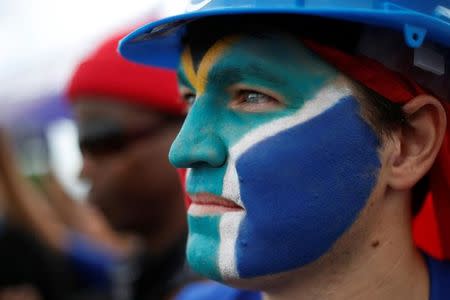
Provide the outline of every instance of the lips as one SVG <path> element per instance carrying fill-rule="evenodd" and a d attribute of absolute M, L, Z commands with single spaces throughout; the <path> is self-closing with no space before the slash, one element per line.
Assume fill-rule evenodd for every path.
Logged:
<path fill-rule="evenodd" d="M 194 195 L 190 195 L 192 202 L 189 208 L 189 214 L 194 215 L 204 215 L 221 214 L 229 212 L 243 211 L 243 208 L 232 201 L 225 198 L 221 197 L 208 193 L 199 193 Z"/>

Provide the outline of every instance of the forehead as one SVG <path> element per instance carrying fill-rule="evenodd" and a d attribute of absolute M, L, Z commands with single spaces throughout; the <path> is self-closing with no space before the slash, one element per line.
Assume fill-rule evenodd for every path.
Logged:
<path fill-rule="evenodd" d="M 188 25 L 187 32 L 184 38 L 184 44 L 190 46 L 193 57 L 194 65 L 197 65 L 206 52 L 219 40 L 226 36 L 237 35 L 247 38 L 255 38 L 255 40 L 279 41 L 289 39 L 298 41 L 302 38 L 316 41 L 323 44 L 347 51 L 353 52 L 361 33 L 362 28 L 360 24 L 349 22 L 338 21 L 326 18 L 288 15 L 264 14 L 252 15 L 238 15 L 213 17 L 197 20 Z M 276 43 L 272 46 L 276 47 Z"/>
<path fill-rule="evenodd" d="M 268 89 L 278 94 L 282 94 L 295 105 L 314 96 L 319 89 L 336 78 L 339 72 L 324 61 L 302 44 L 302 40 L 298 37 L 281 31 L 269 31 L 264 33 L 252 32 L 254 33 L 228 35 L 207 44 L 197 43 L 186 45 L 181 60 L 180 68 L 178 73 L 180 84 L 188 87 L 195 91 L 198 97 L 209 91 L 216 91 L 225 90 L 237 84 Z"/>
<path fill-rule="evenodd" d="M 296 36 L 279 31 L 269 31 L 267 32 L 257 32 L 235 33 L 225 35 L 220 37 L 203 39 L 200 37 L 195 39 L 185 45 L 183 53 L 185 55 L 188 50 L 195 70 L 197 72 L 203 60 L 208 59 L 209 63 L 218 62 L 213 60 L 219 58 L 226 54 L 234 54 L 238 53 L 248 59 L 250 54 L 256 58 L 263 56 L 272 56 L 281 60 L 280 62 L 286 59 L 286 55 L 291 59 L 298 55 L 301 45 L 300 41 Z M 179 68 L 183 68 L 182 63 Z M 284 55 L 278 55 L 282 53 Z"/>
<path fill-rule="evenodd" d="M 186 45 L 183 52 L 178 72 L 180 83 L 198 90 L 199 86 L 206 85 L 206 83 L 217 82 L 224 84 L 240 82 L 241 77 L 263 77 L 269 82 L 283 85 L 290 75 L 295 74 L 302 77 L 308 74 L 314 76 L 321 72 L 321 68 L 324 64 L 318 57 L 303 45 L 299 37 L 280 31 L 269 31 L 264 33 L 256 32 L 248 33 L 232 34 L 212 40 L 205 40 L 197 39 L 193 42 Z"/>

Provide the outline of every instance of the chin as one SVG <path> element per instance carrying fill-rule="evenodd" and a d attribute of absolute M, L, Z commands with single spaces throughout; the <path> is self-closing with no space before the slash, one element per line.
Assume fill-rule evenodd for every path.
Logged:
<path fill-rule="evenodd" d="M 285 281 L 287 276 L 292 272 L 284 272 L 270 275 L 266 275 L 248 278 L 229 278 L 220 282 L 227 285 L 238 289 L 260 291 L 264 291 L 269 290 L 276 287 L 280 281 Z"/>

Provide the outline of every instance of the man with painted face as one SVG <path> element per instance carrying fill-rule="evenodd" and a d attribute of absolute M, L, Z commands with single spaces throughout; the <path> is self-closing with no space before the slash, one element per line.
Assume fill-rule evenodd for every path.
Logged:
<path fill-rule="evenodd" d="M 182 95 L 191 105 L 189 114 L 168 155 L 173 165 L 187 169 L 186 189 L 192 200 L 188 211 L 189 233 L 187 256 L 192 267 L 205 276 L 231 286 L 253 291 L 236 290 L 219 284 L 206 284 L 189 288 L 178 299 L 449 299 L 450 265 L 444 260 L 450 257 L 450 233 L 447 225 L 450 215 L 450 132 L 447 120 L 450 109 L 448 46 L 450 39 L 450 3 L 446 1 L 393 1 L 386 3 L 379 1 L 238 1 L 213 0 L 193 3 L 189 6 L 200 10 L 152 23 L 134 32 L 122 41 L 119 51 L 127 58 L 140 63 L 178 69 Z"/>

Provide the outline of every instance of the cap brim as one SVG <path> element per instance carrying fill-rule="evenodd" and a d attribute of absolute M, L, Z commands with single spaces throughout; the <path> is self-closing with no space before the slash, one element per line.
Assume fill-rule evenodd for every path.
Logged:
<path fill-rule="evenodd" d="M 316 16 L 362 23 L 400 31 L 404 30 L 406 24 L 414 24 L 414 28 L 426 28 L 427 37 L 446 47 L 450 47 L 449 25 L 443 21 L 414 11 L 401 10 L 345 9 L 340 10 L 323 8 L 317 9 L 300 8 L 296 9 L 280 9 L 241 8 L 212 9 L 197 11 L 165 18 L 148 24 L 134 31 L 119 42 L 119 51 L 126 59 L 143 64 L 172 69 L 177 69 L 182 48 L 181 41 L 186 29 L 187 24 L 202 18 L 216 16 L 255 14 L 283 14 Z"/>

